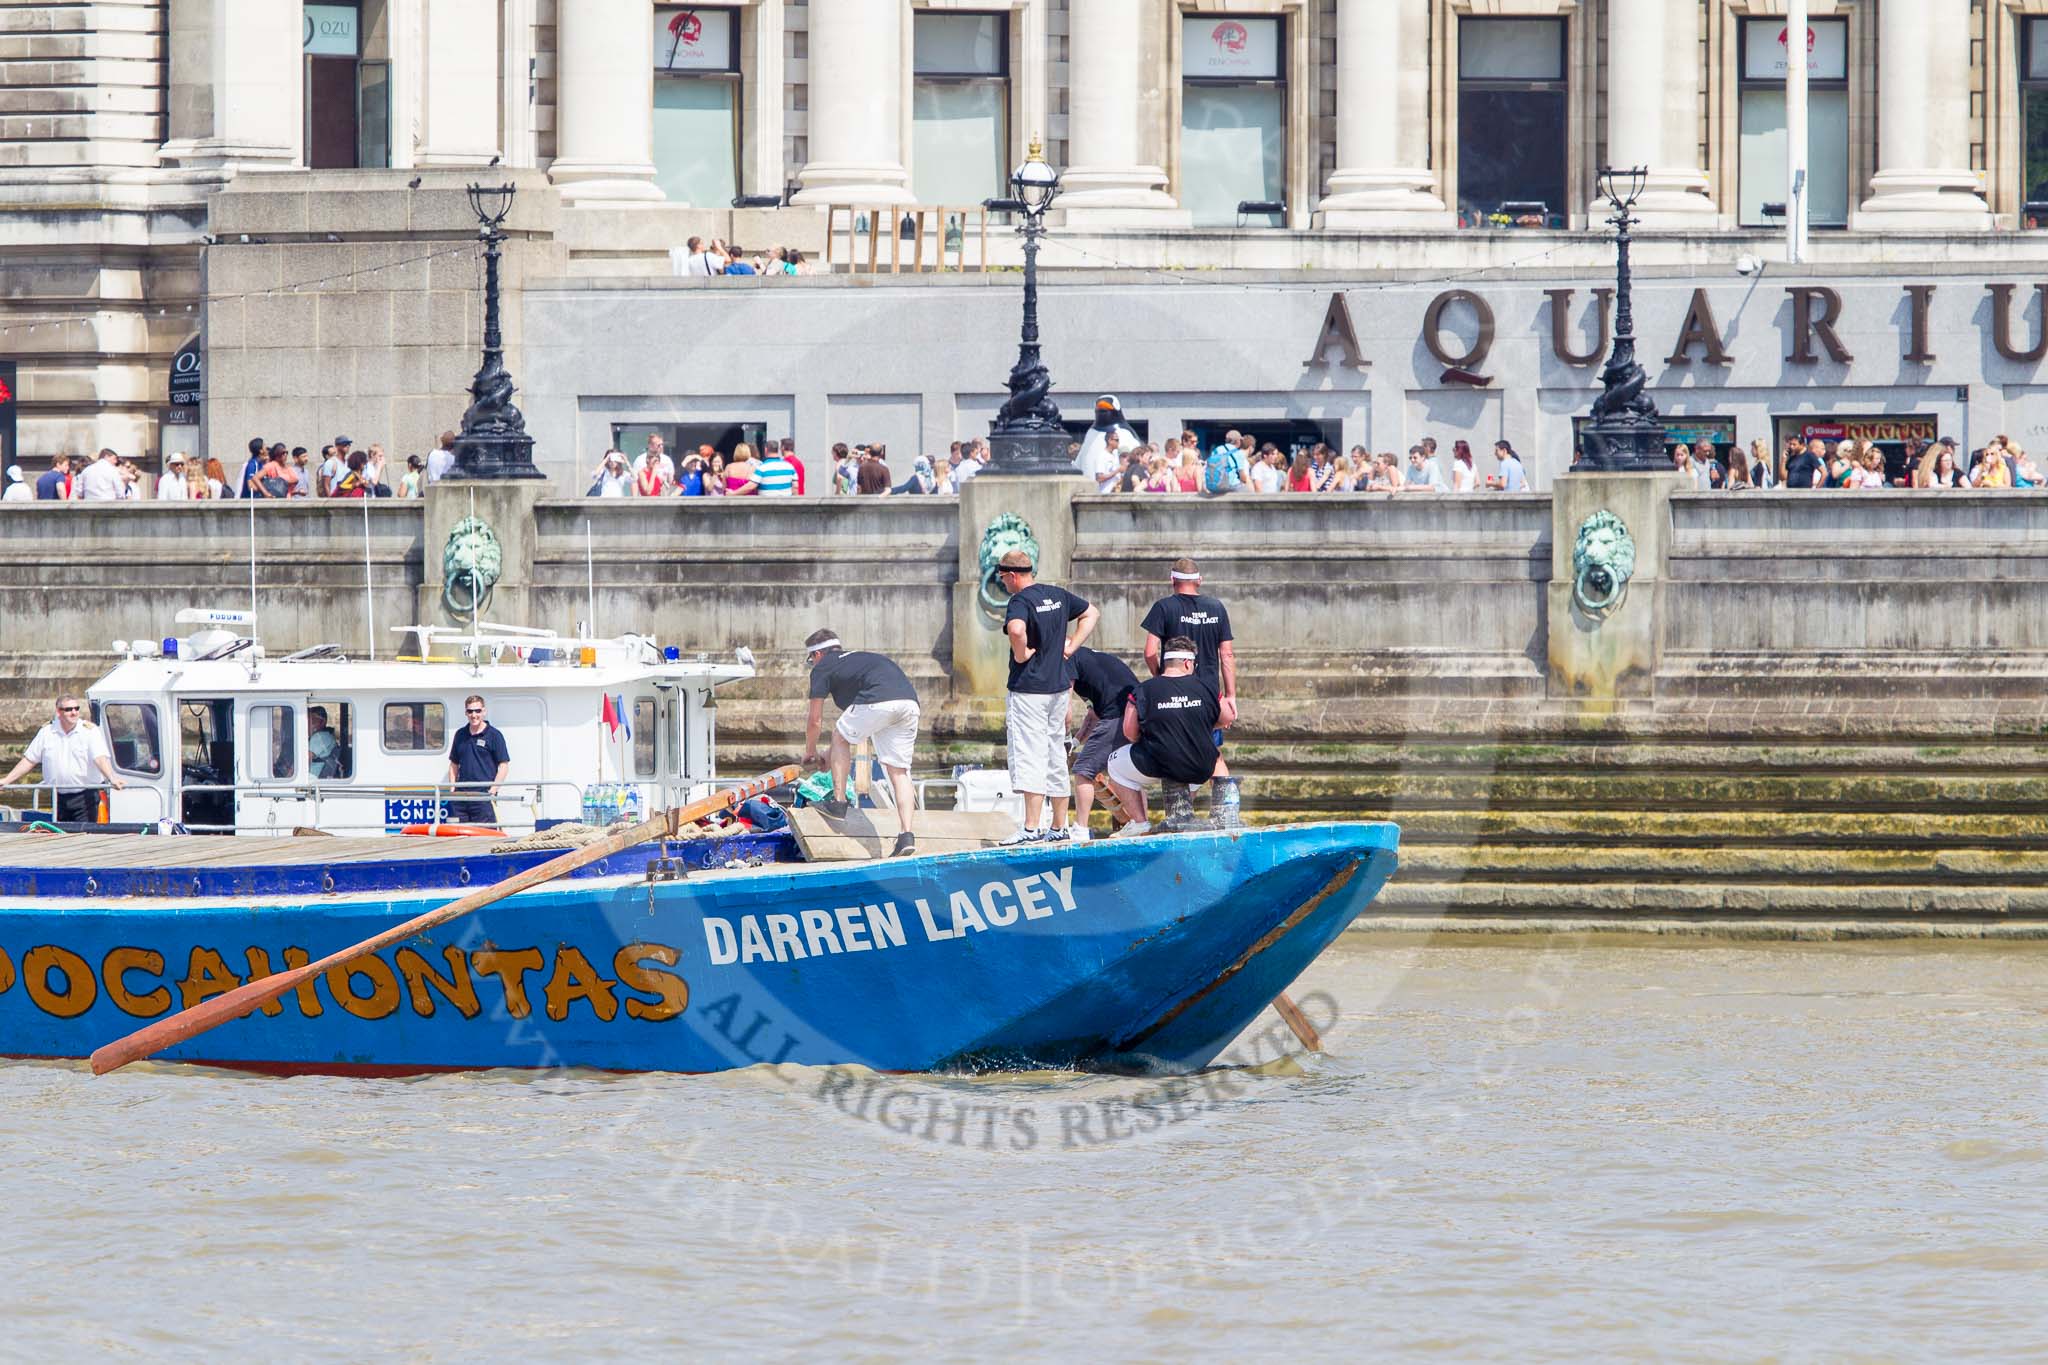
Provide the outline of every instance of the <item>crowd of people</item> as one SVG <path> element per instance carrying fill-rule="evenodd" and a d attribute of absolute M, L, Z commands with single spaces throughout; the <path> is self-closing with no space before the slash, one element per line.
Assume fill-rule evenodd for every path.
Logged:
<path fill-rule="evenodd" d="M 691 236 L 677 261 L 678 273 L 688 276 L 791 276 L 812 274 L 813 270 L 800 249 L 777 246 L 750 253 L 720 240 Z"/>
<path fill-rule="evenodd" d="M 1689 477 L 1699 490 L 1798 489 L 1873 489 L 2044 488 L 2048 480 L 2025 449 L 2000 433 L 1981 448 L 1961 457 L 1955 438 L 1946 436 L 1925 444 L 1912 437 L 1903 442 L 1902 459 L 1896 466 L 1889 465 L 1884 450 L 1868 439 L 1791 438 L 1774 457 L 1766 440 L 1752 440 L 1746 453 L 1738 446 L 1722 454 L 1708 441 L 1675 444 L 1669 452 L 1675 470 Z"/>
<path fill-rule="evenodd" d="M 195 458 L 181 450 L 166 456 L 163 473 L 152 478 L 135 462 L 106 447 L 90 458 L 60 454 L 31 482 L 17 464 L 7 469 L 3 501 L 192 501 L 250 499 L 421 497 L 425 486 L 447 476 L 454 463 L 455 432 L 442 434 L 438 448 L 425 456 L 408 454 L 401 467 L 375 442 L 360 450 L 346 435 L 321 448 L 317 462 L 306 449 L 252 436 L 238 471 L 231 471 L 218 457 Z"/>
<path fill-rule="evenodd" d="M 763 440 L 758 449 L 750 442 L 740 441 L 727 453 L 705 443 L 677 458 L 668 452 L 664 436 L 650 435 L 643 450 L 633 457 L 615 448 L 605 451 L 584 490 L 590 497 L 643 497 L 804 496 L 810 472 L 791 438 Z M 945 460 L 915 457 L 908 478 L 898 481 L 889 467 L 887 445 L 837 443 L 831 448 L 827 491 L 835 495 L 952 494 L 982 470 L 990 456 L 986 441 L 954 442 Z"/>

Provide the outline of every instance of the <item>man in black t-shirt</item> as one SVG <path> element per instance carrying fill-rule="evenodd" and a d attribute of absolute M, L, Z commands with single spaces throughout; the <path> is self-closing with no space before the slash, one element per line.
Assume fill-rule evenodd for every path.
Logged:
<path fill-rule="evenodd" d="M 1090 635 L 1100 615 L 1095 607 L 1066 589 L 1036 582 L 1032 558 L 1023 551 L 1009 551 L 999 563 L 998 576 L 1011 594 L 1004 622 L 1011 652 L 1006 710 L 1006 730 L 1011 788 L 1024 796 L 1025 820 L 1017 834 L 1004 842 L 1015 844 L 1067 839 L 1066 821 L 1070 790 L 1064 742 L 1071 673 L 1068 658 Z M 1047 796 L 1054 800 L 1051 831 L 1039 828 Z"/>
<path fill-rule="evenodd" d="M 1227 729 L 1237 721 L 1237 691 L 1233 636 L 1227 610 L 1218 598 L 1201 593 L 1202 577 L 1195 559 L 1183 556 L 1170 567 L 1171 594 L 1153 603 L 1140 624 L 1146 635 L 1145 654 L 1149 672 L 1156 677 L 1164 671 L 1161 657 L 1164 640 L 1177 635 L 1192 641 L 1197 655 L 1193 671 L 1217 692 L 1221 708 L 1218 730 Z M 1227 764 L 1217 769 L 1217 776 L 1228 775 Z M 1220 748 L 1222 735 L 1215 737 Z"/>
<path fill-rule="evenodd" d="M 1806 489 L 1818 486 L 1826 474 L 1821 459 L 1814 452 L 1807 441 L 1800 437 L 1793 437 L 1787 444 L 1787 449 L 1791 452 L 1787 461 L 1785 483 L 1786 488 Z"/>
<path fill-rule="evenodd" d="M 1070 836 L 1078 841 L 1086 841 L 1097 781 L 1105 770 L 1111 752 L 1120 745 L 1123 710 L 1138 682 L 1134 672 L 1118 657 L 1081 646 L 1073 652 L 1070 662 L 1074 675 L 1072 690 L 1087 704 L 1081 711 L 1078 733 L 1082 742 L 1073 758 L 1074 815 Z"/>
<path fill-rule="evenodd" d="M 880 654 L 845 650 L 833 630 L 821 628 L 806 639 L 806 653 L 811 669 L 804 763 L 817 764 L 824 700 L 828 695 L 841 710 L 830 741 L 831 796 L 819 806 L 829 818 L 842 818 L 850 809 L 848 782 L 854 747 L 871 739 L 894 794 L 900 832 L 891 856 L 915 854 L 913 823 L 915 799 L 909 772 L 921 713 L 915 691 L 901 668 Z"/>
<path fill-rule="evenodd" d="M 1106 767 L 1109 783 L 1128 819 L 1117 835 L 1143 834 L 1148 828 L 1145 789 L 1164 781 L 1197 787 L 1215 775 L 1219 754 L 1213 735 L 1222 708 L 1214 688 L 1193 672 L 1197 651 L 1193 640 L 1178 636 L 1168 640 L 1162 653 L 1163 674 L 1138 684 L 1126 706 L 1122 729 L 1129 743 L 1113 752 Z"/>
<path fill-rule="evenodd" d="M 497 824 L 493 801 L 509 770 L 509 749 L 501 732 L 487 722 L 484 700 L 476 694 L 465 698 L 466 727 L 456 733 L 449 749 L 449 783 L 472 793 L 482 790 L 482 797 L 473 795 L 468 799 L 451 798 L 448 804 L 451 823 L 493 826 Z"/>

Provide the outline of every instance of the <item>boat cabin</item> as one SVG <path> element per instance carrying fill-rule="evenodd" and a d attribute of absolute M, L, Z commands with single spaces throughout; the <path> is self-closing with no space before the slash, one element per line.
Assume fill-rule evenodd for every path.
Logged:
<path fill-rule="evenodd" d="M 108 818 L 115 822 L 171 822 L 193 832 L 286 835 L 299 826 L 339 834 L 391 833 L 448 822 L 448 799 L 479 799 L 482 793 L 450 793 L 449 746 L 465 724 L 464 699 L 480 695 L 511 756 L 497 803 L 497 827 L 518 833 L 589 815 L 588 796 L 605 817 L 681 804 L 710 790 L 715 778 L 716 688 L 755 675 L 748 650 L 728 659 L 690 658 L 636 634 L 600 641 L 485 623 L 472 630 L 403 626 L 395 658 L 352 659 L 336 645 L 321 645 L 276 658 L 265 655 L 251 613 L 188 609 L 176 621 L 193 632 L 157 642 L 113 642 L 121 661 L 87 692 L 126 790 L 108 793 Z"/>

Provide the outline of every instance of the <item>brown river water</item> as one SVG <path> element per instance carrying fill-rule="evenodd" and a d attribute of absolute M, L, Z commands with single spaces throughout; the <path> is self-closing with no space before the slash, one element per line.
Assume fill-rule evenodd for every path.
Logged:
<path fill-rule="evenodd" d="M 0 1063 L 0 1332 L 11 1360 L 84 1356 L 581 1360 L 624 1355 L 1181 1361 L 1201 1351 L 1261 1359 L 2005 1360 L 2048 1357 L 2048 1127 L 2043 1082 L 2048 950 L 2018 945 L 1751 945 L 1538 937 L 1447 947 L 1398 938 L 1347 943 L 1312 968 L 1295 995 L 1327 1032 L 1326 1054 L 1289 1062 L 1255 1032 L 1233 1054 L 1245 1065 L 1180 1083 L 1042 1073 L 947 1079 L 769 1068 L 712 1077 L 480 1074 L 401 1081 L 260 1078 L 161 1066 L 96 1080 L 74 1065 Z"/>

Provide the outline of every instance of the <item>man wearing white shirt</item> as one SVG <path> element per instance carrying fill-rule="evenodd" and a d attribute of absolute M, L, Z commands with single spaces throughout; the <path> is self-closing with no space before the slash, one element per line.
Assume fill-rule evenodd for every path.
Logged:
<path fill-rule="evenodd" d="M 94 768 L 107 785 L 118 791 L 126 785 L 114 772 L 103 731 L 83 717 L 83 700 L 67 694 L 56 701 L 55 716 L 31 741 L 18 763 L 0 782 L 0 789 L 13 784 L 40 763 L 46 784 L 56 789 L 56 813 L 59 821 L 92 823 L 97 813 L 96 791 L 92 788 Z"/>
<path fill-rule="evenodd" d="M 455 458 L 453 448 L 458 435 L 452 431 L 446 431 L 441 435 L 439 448 L 429 453 L 426 463 L 426 481 L 431 484 L 446 478 L 452 468 Z"/>
<path fill-rule="evenodd" d="M 706 250 L 703 240 L 700 236 L 691 236 L 687 242 L 687 257 L 683 274 L 687 276 L 698 276 L 707 277 L 722 273 L 722 265 L 715 265 L 711 256 Z"/>
<path fill-rule="evenodd" d="M 86 501 L 119 500 L 123 498 L 126 482 L 121 472 L 117 453 L 110 448 L 102 448 L 97 459 L 88 466 L 80 477 L 81 499 Z"/>
<path fill-rule="evenodd" d="M 186 452 L 178 451 L 172 453 L 166 462 L 166 469 L 158 481 L 156 496 L 158 500 L 189 500 L 189 488 L 186 469 L 187 457 Z"/>

